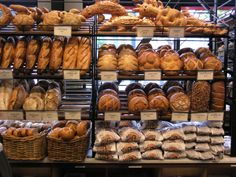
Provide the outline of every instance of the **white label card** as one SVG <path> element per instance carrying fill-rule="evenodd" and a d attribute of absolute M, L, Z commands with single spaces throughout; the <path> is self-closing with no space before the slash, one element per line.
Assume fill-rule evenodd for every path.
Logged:
<path fill-rule="evenodd" d="M 192 113 L 191 116 L 191 121 L 207 121 L 208 113 Z"/>
<path fill-rule="evenodd" d="M 68 120 L 81 120 L 81 112 L 76 112 L 78 111 L 74 112 L 65 112 L 65 119 Z"/>
<path fill-rule="evenodd" d="M 157 120 L 157 112 L 153 112 L 149 111 L 151 112 L 148 111 L 147 112 L 143 112 L 139 113 L 141 114 L 141 120 Z"/>
<path fill-rule="evenodd" d="M 80 70 L 66 70 L 62 71 L 64 72 L 64 79 L 67 80 L 80 80 Z"/>
<path fill-rule="evenodd" d="M 119 112 L 105 112 L 105 119 L 104 117 L 105 121 L 120 121 L 121 119 L 121 113 Z"/>
<path fill-rule="evenodd" d="M 188 113 L 172 113 L 172 117 L 171 120 L 174 121 L 188 121 Z"/>
<path fill-rule="evenodd" d="M 54 29 L 54 35 L 56 36 L 60 36 L 71 37 L 72 31 L 72 27 L 70 26 L 55 26 Z"/>
<path fill-rule="evenodd" d="M 0 114 L 0 119 L 5 120 L 23 120 L 24 118 L 23 112 L 21 111 L 1 111 Z"/>
<path fill-rule="evenodd" d="M 144 75 L 144 79 L 147 80 L 161 80 L 161 71 L 145 71 Z"/>
<path fill-rule="evenodd" d="M 42 120 L 45 121 L 51 121 L 58 120 L 58 113 L 55 111 L 45 111 L 47 112 L 43 112 Z"/>
<path fill-rule="evenodd" d="M 128 166 L 128 168 L 142 168 L 142 166 Z"/>
<path fill-rule="evenodd" d="M 146 27 L 138 26 L 137 29 L 137 37 L 153 37 L 154 35 L 154 33 L 155 27 Z"/>
<path fill-rule="evenodd" d="M 197 76 L 197 80 L 213 80 L 214 78 L 214 71 L 212 70 L 207 70 L 203 71 L 198 71 Z"/>
<path fill-rule="evenodd" d="M 39 111 L 26 111 L 26 120 L 30 120 L 41 121 L 43 116 L 43 112 Z"/>
<path fill-rule="evenodd" d="M 104 81 L 117 81 L 117 72 L 113 71 L 102 71 L 101 74 L 101 80 Z"/>
<path fill-rule="evenodd" d="M 169 37 L 172 38 L 181 38 L 185 36 L 185 31 L 184 27 L 169 27 Z"/>
<path fill-rule="evenodd" d="M 13 75 L 12 70 L 8 69 L 3 69 L 1 70 L 0 71 L 0 79 L 13 79 Z"/>
<path fill-rule="evenodd" d="M 223 121 L 224 119 L 224 112 L 210 112 L 212 113 L 208 113 L 208 121 Z"/>

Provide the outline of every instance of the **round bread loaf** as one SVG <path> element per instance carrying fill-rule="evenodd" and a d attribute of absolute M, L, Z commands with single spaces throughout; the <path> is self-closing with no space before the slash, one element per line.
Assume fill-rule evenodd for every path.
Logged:
<path fill-rule="evenodd" d="M 98 62 L 97 65 L 98 69 L 102 71 L 105 70 L 117 70 L 118 66 L 118 62 L 117 58 L 114 55 L 110 54 L 106 54 L 108 55 L 104 55 L 98 58 Z"/>
<path fill-rule="evenodd" d="M 148 93 L 154 88 L 162 88 L 156 83 L 151 82 L 149 83 L 146 85 L 145 84 L 144 90 L 146 94 L 150 94 Z"/>
<path fill-rule="evenodd" d="M 59 136 L 63 139 L 62 140 L 66 141 L 70 141 L 71 140 L 75 137 L 75 133 L 74 130 L 68 127 L 66 127 L 62 128 L 59 132 Z"/>
<path fill-rule="evenodd" d="M 195 50 L 195 53 L 198 59 L 199 57 L 200 59 L 200 55 L 203 53 L 211 53 L 210 49 L 205 47 L 201 47 Z"/>
<path fill-rule="evenodd" d="M 63 129 L 59 127 L 58 127 L 54 129 L 49 133 L 49 137 L 54 138 L 60 138 L 60 131 Z"/>
<path fill-rule="evenodd" d="M 159 96 L 165 96 L 165 94 L 162 89 L 158 88 L 153 88 L 153 89 L 149 91 L 148 96 L 148 101 L 150 102 L 154 97 Z"/>
<path fill-rule="evenodd" d="M 186 47 L 187 48 L 183 48 L 179 50 L 178 49 L 178 54 L 181 55 L 185 53 L 191 52 L 192 54 L 194 52 L 192 48 Z"/>
<path fill-rule="evenodd" d="M 132 98 L 137 97 L 143 97 L 147 99 L 147 97 L 144 91 L 140 89 L 133 89 L 135 90 L 131 90 L 128 95 L 128 103 Z"/>
<path fill-rule="evenodd" d="M 182 87 L 178 86 L 173 86 L 168 89 L 166 94 L 168 99 L 170 99 L 173 94 L 180 92 L 184 93 L 184 89 Z"/>
<path fill-rule="evenodd" d="M 139 56 L 138 58 L 139 70 L 143 71 L 144 70 L 149 70 L 158 69 L 160 68 L 161 60 L 158 54 L 152 50 L 150 49 L 143 51 Z"/>
<path fill-rule="evenodd" d="M 31 89 L 30 96 L 37 96 L 43 99 L 44 99 L 46 92 L 47 91 L 43 90 L 45 89 L 40 86 L 39 85 L 35 86 Z"/>
<path fill-rule="evenodd" d="M 119 56 L 118 61 L 118 69 L 121 70 L 120 73 L 126 75 L 130 75 L 136 71 L 138 71 L 138 60 L 136 56 L 129 54 L 124 54 L 121 56 Z"/>
<path fill-rule="evenodd" d="M 203 65 L 204 63 L 204 69 L 208 69 L 218 71 L 222 70 L 222 62 L 218 59 L 215 57 L 209 57 L 205 59 Z"/>
<path fill-rule="evenodd" d="M 134 113 L 142 111 L 146 109 L 148 109 L 148 102 L 146 98 L 142 97 L 133 97 L 128 103 L 128 108 L 129 112 Z"/>
<path fill-rule="evenodd" d="M 152 99 L 149 103 L 149 107 L 150 109 L 154 109 L 158 111 L 158 112 L 162 112 L 164 113 L 168 111 L 169 107 L 169 103 L 168 99 L 164 96 L 160 96 L 162 95 L 158 96 L 157 96 Z"/>
<path fill-rule="evenodd" d="M 98 109 L 100 112 L 111 111 L 119 111 L 120 109 L 121 104 L 119 99 L 117 97 L 110 94 L 105 94 L 107 95 L 103 95 L 102 98 L 101 96 L 98 102 Z"/>
<path fill-rule="evenodd" d="M 216 57 L 214 54 L 210 53 L 201 53 L 199 59 L 203 62 L 204 62 L 206 58 L 211 57 Z"/>
<path fill-rule="evenodd" d="M 184 62 L 184 69 L 186 74 L 191 75 L 195 75 L 198 73 L 195 71 L 203 69 L 203 63 L 199 60 L 196 58 L 190 57 L 192 58 L 185 59 Z"/>
<path fill-rule="evenodd" d="M 107 89 L 100 91 L 98 95 L 98 99 L 104 95 L 109 94 L 117 97 L 118 98 L 119 98 L 118 94 L 115 90 L 111 89 Z"/>
<path fill-rule="evenodd" d="M 167 91 L 170 87 L 175 86 L 184 87 L 181 85 L 182 84 L 177 81 L 174 81 L 170 80 L 168 81 L 167 81 L 164 83 L 162 88 L 165 93 L 167 93 Z"/>
<path fill-rule="evenodd" d="M 106 82 L 100 86 L 98 90 L 98 94 L 99 93 L 103 90 L 108 89 L 112 89 L 118 93 L 119 91 L 118 87 L 115 83 L 111 82 Z"/>
<path fill-rule="evenodd" d="M 172 111 L 180 112 L 185 111 L 189 111 L 190 107 L 190 101 L 189 97 L 185 94 L 181 92 L 180 92 L 173 94 L 170 98 L 170 107 Z"/>
<path fill-rule="evenodd" d="M 138 83 L 132 83 L 128 85 L 125 90 L 126 94 L 128 95 L 131 90 L 138 89 L 142 89 L 143 91 L 143 88 L 142 84 Z"/>
<path fill-rule="evenodd" d="M 74 120 L 70 120 L 72 121 L 68 121 L 66 124 L 66 127 L 68 127 L 72 129 L 72 130 L 76 132 L 76 129 L 78 122 Z"/>
<path fill-rule="evenodd" d="M 180 55 L 180 59 L 183 61 L 184 61 L 189 58 L 196 58 L 196 55 L 192 52 L 188 52 L 186 53 L 182 53 L 184 54 Z"/>
<path fill-rule="evenodd" d="M 89 121 L 81 121 L 77 126 L 77 135 L 81 137 L 82 136 L 86 135 L 87 132 L 90 127 L 90 125 Z"/>

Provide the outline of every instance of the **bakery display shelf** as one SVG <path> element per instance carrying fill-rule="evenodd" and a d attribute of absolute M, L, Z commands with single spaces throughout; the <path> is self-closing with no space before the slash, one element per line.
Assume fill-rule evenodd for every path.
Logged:
<path fill-rule="evenodd" d="M 145 80 L 145 72 L 143 71 L 125 71 L 126 72 L 130 72 L 130 74 L 129 75 L 125 75 L 121 73 L 124 72 L 124 71 L 118 70 L 120 71 L 108 71 L 112 73 L 116 72 L 117 74 L 117 80 Z M 179 71 L 180 73 L 179 75 L 171 76 L 164 74 L 165 71 L 162 70 L 161 73 L 161 80 L 196 80 L 197 78 L 197 74 L 196 71 L 190 71 L 196 73 L 195 75 L 188 75 L 183 72 L 185 71 Z M 214 74 L 214 80 L 225 80 L 225 75 L 223 71 L 222 72 Z M 98 71 L 97 78 L 95 79 L 100 80 L 101 80 L 101 73 L 107 71 Z M 146 72 L 158 72 L 155 74 L 151 74 L 154 75 L 159 75 L 158 70 L 151 70 Z M 155 80 L 159 80 L 157 79 L 152 79 Z M 202 70 L 203 72 L 205 71 L 203 70 Z M 147 78 L 146 80 L 148 80 Z"/>

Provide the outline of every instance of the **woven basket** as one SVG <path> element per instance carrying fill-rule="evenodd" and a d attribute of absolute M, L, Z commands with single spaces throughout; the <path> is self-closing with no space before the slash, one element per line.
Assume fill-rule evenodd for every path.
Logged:
<path fill-rule="evenodd" d="M 46 155 L 46 134 L 45 132 L 41 132 L 41 133 L 34 136 L 24 137 L 20 137 L 10 136 L 5 133 L 2 134 L 3 139 L 3 143 L 4 151 L 8 158 L 14 160 L 39 160 L 43 159 Z"/>
<path fill-rule="evenodd" d="M 86 157 L 88 149 L 90 142 L 90 137 L 91 127 L 87 132 L 87 134 L 81 137 L 74 138 L 73 140 L 69 141 L 65 141 L 47 136 L 48 144 L 48 158 L 49 160 L 58 161 L 79 162 L 84 161 L 84 160 Z"/>

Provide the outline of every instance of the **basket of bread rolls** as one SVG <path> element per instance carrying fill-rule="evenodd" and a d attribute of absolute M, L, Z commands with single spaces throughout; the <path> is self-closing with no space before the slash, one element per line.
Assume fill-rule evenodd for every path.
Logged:
<path fill-rule="evenodd" d="M 2 134 L 4 149 L 4 151 L 8 158 L 14 160 L 39 160 L 43 159 L 46 155 L 46 136 L 47 130 L 43 131 L 37 128 L 31 128 L 23 127 L 19 128 L 11 127 L 2 133 Z"/>
<path fill-rule="evenodd" d="M 73 120 L 69 120 L 71 121 L 59 121 L 55 122 L 50 133 L 49 133 L 47 137 L 48 145 L 48 157 L 49 159 L 54 161 L 79 162 L 83 161 L 86 157 L 90 141 L 91 124 L 90 121 L 80 121 L 80 122 Z"/>

